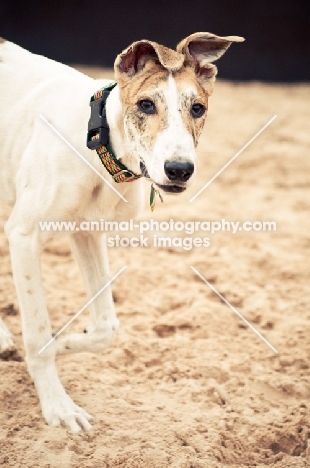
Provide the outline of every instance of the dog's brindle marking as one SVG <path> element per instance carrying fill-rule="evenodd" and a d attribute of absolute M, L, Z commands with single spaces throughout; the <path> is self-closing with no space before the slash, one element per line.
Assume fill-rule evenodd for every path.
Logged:
<path fill-rule="evenodd" d="M 7 41 L 0 41 L 1 58 L 6 66 L 0 65 L 0 169 L 0 197 L 14 209 L 5 227 L 10 245 L 13 274 L 19 303 L 28 370 L 35 383 L 45 420 L 52 426 L 66 425 L 74 432 L 90 429 L 90 416 L 71 399 L 60 382 L 55 364 L 55 355 L 73 352 L 101 352 L 113 342 L 119 323 L 115 312 L 111 288 L 106 288 L 90 306 L 91 321 L 85 333 L 62 334 L 39 355 L 39 351 L 53 338 L 45 301 L 40 268 L 40 255 L 44 245 L 54 233 L 40 231 L 39 222 L 44 220 L 73 221 L 104 219 L 114 221 L 135 217 L 144 206 L 143 180 L 116 185 L 118 190 L 128 200 L 126 204 L 54 135 L 37 116 L 42 113 L 89 161 L 106 178 L 113 184 L 113 180 L 104 168 L 95 153 L 85 148 L 85 136 L 89 114 L 89 98 L 107 82 L 97 82 L 63 65 L 30 53 Z M 222 38 L 208 33 L 196 33 L 183 40 L 175 51 L 149 41 L 135 42 L 118 56 L 115 62 L 115 74 L 118 84 L 111 92 L 106 103 L 107 118 L 110 129 L 110 141 L 116 155 L 132 172 L 139 173 L 141 159 L 152 181 L 165 189 L 172 183 L 165 172 L 165 162 L 195 165 L 195 149 L 206 115 L 195 119 L 192 114 L 192 104 L 199 103 L 207 107 L 217 69 L 211 62 L 223 54 L 231 43 L 241 39 L 233 37 Z M 71 245 L 82 272 L 89 299 L 93 297 L 110 278 L 106 246 L 100 233 L 79 231 L 71 234 Z M 0 317 L 0 357 L 6 358 L 6 351 L 13 347 L 12 336 Z M 154 101 L 156 112 L 150 116 L 141 111 L 138 103 L 142 98 Z M 187 181 L 181 186 L 185 189 L 188 185 Z"/>
<path fill-rule="evenodd" d="M 129 84 L 127 81 L 123 86 L 120 82 L 120 94 L 121 98 L 124 103 L 124 118 L 129 135 L 133 139 L 135 133 L 139 132 L 140 136 L 140 145 L 150 154 L 157 138 L 169 125 L 169 115 L 167 101 L 167 96 L 171 95 L 174 81 L 177 88 L 179 98 L 178 109 L 181 113 L 184 126 L 193 137 L 196 146 L 198 142 L 198 138 L 202 130 L 205 117 L 201 119 L 194 119 L 190 113 L 190 108 L 193 102 L 201 102 L 207 109 L 208 101 L 207 103 L 208 94 L 201 85 L 197 84 L 193 71 L 188 67 L 183 67 L 182 70 L 175 72 L 170 72 L 164 69 L 156 60 L 148 62 L 145 66 L 144 73 L 133 77 Z M 156 114 L 149 116 L 140 111 L 137 107 L 137 101 L 150 98 L 155 104 L 157 110 Z"/>
<path fill-rule="evenodd" d="M 201 133 L 207 116 L 208 104 L 208 99 L 212 91 L 211 89 L 205 89 L 199 81 L 196 81 L 196 89 L 193 89 L 188 92 L 182 92 L 185 83 L 188 83 L 189 89 L 194 81 L 195 74 L 193 69 L 187 66 L 181 71 L 176 72 L 174 76 L 178 93 L 180 97 L 180 104 L 185 125 L 188 131 L 194 137 L 195 146 L 197 146 L 199 137 Z M 202 119 L 193 119 L 188 111 L 189 107 L 194 102 L 200 102 L 204 104 L 206 111 Z"/>

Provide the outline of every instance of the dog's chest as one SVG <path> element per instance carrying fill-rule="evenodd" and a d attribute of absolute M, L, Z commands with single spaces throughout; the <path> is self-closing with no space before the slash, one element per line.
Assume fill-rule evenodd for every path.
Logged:
<path fill-rule="evenodd" d="M 120 195 L 116 193 L 108 186 L 103 181 L 94 186 L 90 193 L 87 201 L 83 207 L 82 218 L 89 221 L 95 221 L 103 218 L 106 220 L 116 220 L 120 221 L 125 219 L 134 218 L 140 214 L 144 206 L 144 196 L 143 183 L 139 179 L 139 181 L 124 183 L 117 186 Z M 120 196 L 122 195 L 124 199 Z"/>

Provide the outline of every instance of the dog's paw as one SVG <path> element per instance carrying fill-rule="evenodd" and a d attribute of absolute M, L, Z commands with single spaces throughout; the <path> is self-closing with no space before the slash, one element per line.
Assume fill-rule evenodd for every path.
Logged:
<path fill-rule="evenodd" d="M 66 394 L 60 398 L 51 398 L 47 401 L 42 402 L 42 412 L 47 424 L 53 427 L 65 426 L 74 433 L 78 433 L 82 430 L 87 431 L 91 430 L 91 424 L 88 422 L 93 418 L 84 409 L 75 404 L 71 398 Z"/>

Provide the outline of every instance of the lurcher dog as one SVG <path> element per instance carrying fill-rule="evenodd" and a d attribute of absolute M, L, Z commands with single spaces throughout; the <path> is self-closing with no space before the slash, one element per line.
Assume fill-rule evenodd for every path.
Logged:
<path fill-rule="evenodd" d="M 141 176 L 149 178 L 161 192 L 179 193 L 186 189 L 195 170 L 195 149 L 206 118 L 208 103 L 217 71 L 213 62 L 221 56 L 233 42 L 239 42 L 244 39 L 236 36 L 220 37 L 210 33 L 194 33 L 180 42 L 175 51 L 148 40 L 135 42 L 117 56 L 115 63 L 115 83 L 102 90 L 107 85 L 107 81 L 97 81 L 67 66 L 33 54 L 3 39 L 0 44 L 0 163 L 0 198 L 14 209 L 4 229 L 9 240 L 13 273 L 20 309 L 27 366 L 38 393 L 44 418 L 50 426 L 65 425 L 74 432 L 90 429 L 91 415 L 74 403 L 61 384 L 55 365 L 55 354 L 83 351 L 99 352 L 112 342 L 119 325 L 114 308 L 110 286 L 106 288 L 90 306 L 90 324 L 86 333 L 64 334 L 52 342 L 43 352 L 38 353 L 52 337 L 52 333 L 45 302 L 40 269 L 40 254 L 45 243 L 54 233 L 39 230 L 39 220 L 77 221 L 98 219 L 117 220 L 133 218 L 142 210 L 144 199 Z M 79 232 L 70 235 L 73 250 L 82 272 L 88 295 L 91 299 L 109 279 L 108 262 L 103 237 L 94 232 Z M 49 129 L 39 115 L 43 116 L 82 154 L 97 173 L 72 153 L 71 149 Z M 4 323 L 0 318 L 0 351 L 13 346 L 13 338 Z M 89 101 L 92 96 L 93 120 L 89 126 Z M 85 144 L 85 134 L 88 126 L 88 149 Z M 109 183 L 104 183 L 98 176 L 99 172 Z M 118 189 L 119 195 L 112 190 L 111 186 Z"/>

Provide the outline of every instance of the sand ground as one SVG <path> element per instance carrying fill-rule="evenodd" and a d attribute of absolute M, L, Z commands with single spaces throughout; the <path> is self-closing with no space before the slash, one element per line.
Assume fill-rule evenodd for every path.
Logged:
<path fill-rule="evenodd" d="M 93 432 L 74 435 L 61 428 L 50 428 L 43 422 L 34 386 L 26 370 L 17 301 L 13 283 L 7 242 L 2 229 L 10 209 L 0 205 L 0 313 L 14 334 L 18 353 L 0 360 L 0 465 L 5 467 L 84 468 L 232 468 L 241 467 L 304 468 L 310 465 L 310 452 L 308 447 L 310 376 L 309 362 L 310 336 L 309 288 L 310 174 L 309 86 L 250 83 L 220 82 L 216 85 L 199 151 L 199 173 L 190 191 L 178 197 L 165 197 L 164 204 L 158 203 L 153 215 L 147 206 L 141 219 L 188 221 L 228 220 L 235 221 L 276 221 L 276 232 L 197 232 L 190 236 L 182 232 L 173 234 L 177 237 L 209 237 L 211 246 L 186 250 L 181 247 L 159 248 L 110 248 L 111 273 L 127 265 L 126 269 L 113 285 L 116 308 L 122 325 L 115 345 L 101 355 L 83 354 L 57 358 L 59 372 L 65 387 L 73 398 L 95 416 Z M 59 329 L 86 301 L 82 280 L 66 239 L 57 239 L 46 246 L 42 259 L 46 297 L 54 330 Z M 188 200 L 276 113 L 278 118 L 191 204 Z M 277 350 L 278 354 L 269 349 L 189 267 L 194 266 L 227 300 L 255 326 Z M 86 311 L 68 330 L 80 330 L 87 322 Z M 86 70 L 94 75 L 99 71 Z"/>

